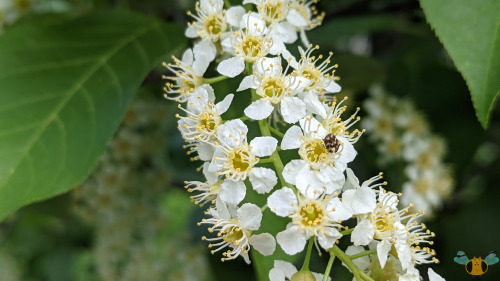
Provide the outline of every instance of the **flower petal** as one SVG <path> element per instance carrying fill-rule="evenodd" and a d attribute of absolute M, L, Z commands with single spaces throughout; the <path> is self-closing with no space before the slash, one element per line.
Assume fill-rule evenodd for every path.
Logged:
<path fill-rule="evenodd" d="M 290 9 L 286 18 L 287 22 L 297 27 L 307 27 L 307 22 L 304 18 L 298 11 L 294 9 Z"/>
<path fill-rule="evenodd" d="M 319 233 L 317 237 L 318 237 L 318 241 L 321 246 L 322 247 L 327 250 L 331 248 L 335 242 L 337 240 L 341 238 L 342 236 L 338 230 L 334 228 L 328 227 L 324 227 L 322 232 Z"/>
<path fill-rule="evenodd" d="M 198 145 L 197 151 L 198 153 L 199 159 L 203 161 L 211 161 L 213 157 L 215 149 L 216 148 L 212 145 L 208 143 L 199 142 Z"/>
<path fill-rule="evenodd" d="M 337 137 L 337 138 L 342 144 L 342 150 L 341 155 L 337 161 L 340 163 L 344 163 L 346 164 L 354 160 L 357 154 L 357 153 L 353 146 L 348 140 L 343 137 Z"/>
<path fill-rule="evenodd" d="M 307 238 L 305 234 L 301 232 L 298 226 L 293 226 L 277 234 L 277 239 L 278 243 L 286 254 L 291 255 L 297 254 L 303 250 L 305 246 Z"/>
<path fill-rule="evenodd" d="M 291 184 L 295 185 L 297 176 L 300 172 L 302 169 L 306 168 L 306 162 L 301 160 L 292 160 L 288 163 L 287 163 L 283 170 L 283 176 L 286 181 Z"/>
<path fill-rule="evenodd" d="M 319 101 L 318 95 L 312 92 L 307 92 L 304 97 L 303 100 L 306 105 L 307 110 L 311 113 L 316 114 L 326 119 L 327 111 L 325 107 L 324 104 Z"/>
<path fill-rule="evenodd" d="M 284 273 L 280 270 L 276 268 L 272 268 L 269 273 L 269 280 L 272 281 L 286 281 Z"/>
<path fill-rule="evenodd" d="M 355 193 L 351 203 L 351 207 L 353 211 L 353 214 L 365 214 L 373 211 L 376 207 L 377 202 L 376 201 L 376 193 L 371 188 L 367 187 L 362 187 L 357 189 Z"/>
<path fill-rule="evenodd" d="M 237 92 L 243 91 L 249 89 L 249 88 L 256 89 L 256 86 L 254 82 L 254 76 L 252 75 L 248 75 L 250 76 L 245 76 L 242 80 L 237 90 Z"/>
<path fill-rule="evenodd" d="M 197 26 L 193 25 L 189 25 L 185 32 L 185 36 L 189 38 L 195 38 L 199 37 Z"/>
<path fill-rule="evenodd" d="M 352 242 L 357 246 L 363 245 L 367 245 L 373 240 L 374 232 L 373 226 L 369 220 L 363 220 L 356 226 L 351 235 L 351 242 Z"/>
<path fill-rule="evenodd" d="M 244 198 L 246 194 L 246 187 L 244 183 L 240 181 L 234 181 L 227 179 L 221 184 L 219 197 L 226 202 L 233 204 L 239 204 Z"/>
<path fill-rule="evenodd" d="M 282 271 L 286 277 L 286 278 L 290 279 L 297 271 L 296 267 L 291 263 L 286 261 L 279 260 L 275 260 L 274 263 L 274 268 L 276 268 Z"/>
<path fill-rule="evenodd" d="M 221 218 L 229 220 L 231 219 L 231 216 L 225 203 L 220 197 L 217 197 L 216 202 L 216 207 L 217 213 Z"/>
<path fill-rule="evenodd" d="M 232 78 L 238 75 L 243 71 L 245 67 L 245 63 L 243 58 L 239 57 L 232 57 L 230 58 L 225 60 L 219 63 L 218 68 L 217 66 L 217 71 L 221 74 L 229 77 Z"/>
<path fill-rule="evenodd" d="M 359 258 L 352 260 L 354 264 L 356 264 L 361 270 L 365 271 L 369 266 L 371 262 L 369 256 L 364 256 Z M 357 246 L 351 245 L 350 247 L 349 245 L 345 251 L 346 254 L 350 256 L 358 254 L 365 252 L 366 249 L 362 246 Z"/>
<path fill-rule="evenodd" d="M 273 112 L 274 108 L 270 102 L 262 98 L 258 100 L 253 102 L 244 110 L 245 115 L 255 120 L 262 120 L 266 118 Z"/>
<path fill-rule="evenodd" d="M 428 271 L 429 281 L 444 281 L 446 280 L 431 269 L 433 268 L 429 268 Z"/>
<path fill-rule="evenodd" d="M 284 121 L 290 124 L 296 123 L 306 115 L 306 106 L 303 101 L 296 97 L 286 97 L 282 99 L 281 104 L 281 114 L 283 117 Z"/>
<path fill-rule="evenodd" d="M 227 10 L 226 15 L 227 22 L 231 25 L 235 27 L 239 27 L 240 25 L 240 21 L 242 17 L 246 12 L 244 8 L 241 6 L 233 6 Z"/>
<path fill-rule="evenodd" d="M 341 86 L 337 84 L 334 80 L 331 80 L 331 83 L 325 88 L 325 92 L 330 93 L 336 93 L 341 91 Z"/>
<path fill-rule="evenodd" d="M 249 179 L 251 183 L 253 188 L 257 193 L 262 194 L 270 192 L 277 183 L 278 181 L 277 177 L 274 170 L 266 168 L 260 167 L 254 167 L 249 174 Z"/>
<path fill-rule="evenodd" d="M 301 137 L 303 136 L 301 128 L 298 126 L 294 125 L 287 130 L 283 137 L 281 144 L 281 149 L 285 150 L 292 149 L 296 149 L 300 147 L 301 145 Z"/>
<path fill-rule="evenodd" d="M 393 245 L 385 240 L 382 241 L 377 244 L 377 255 L 380 263 L 380 267 L 383 269 L 385 266 L 388 256 L 388 254 L 392 246 Z"/>
<path fill-rule="evenodd" d="M 286 217 L 294 211 L 294 205 L 297 205 L 297 199 L 295 193 L 289 187 L 284 187 L 276 191 L 268 197 L 267 201 L 269 209 L 277 215 L 282 217 Z"/>
<path fill-rule="evenodd" d="M 252 153 L 253 153 L 257 156 L 261 157 L 270 156 L 276 149 L 278 141 L 273 137 L 255 137 L 250 143 L 250 145 L 252 149 Z"/>
<path fill-rule="evenodd" d="M 227 111 L 234 97 L 234 95 L 232 94 L 228 94 L 223 100 L 215 105 L 217 114 L 221 115 Z"/>
<path fill-rule="evenodd" d="M 328 212 L 328 216 L 335 221 L 341 220 L 342 221 L 346 220 L 352 217 L 352 213 L 347 210 L 342 203 L 338 197 L 335 197 L 330 200 L 327 205 L 327 210 L 331 210 L 334 209 L 334 211 L 332 211 Z"/>
<path fill-rule="evenodd" d="M 253 235 L 249 238 L 249 242 L 252 247 L 265 256 L 268 256 L 273 254 L 276 248 L 276 242 L 274 238 L 271 234 L 267 233 L 263 233 L 261 234 Z"/>
<path fill-rule="evenodd" d="M 203 76 L 210 63 L 215 59 L 216 55 L 216 48 L 212 41 L 205 39 L 196 44 L 193 48 L 194 58 L 193 69 L 198 76 Z"/>
<path fill-rule="evenodd" d="M 244 203 L 237 211 L 237 216 L 240 224 L 243 228 L 248 229 L 254 231 L 258 230 L 260 227 L 261 222 L 262 218 L 262 213 L 260 208 L 254 204 L 250 203 Z"/>
<path fill-rule="evenodd" d="M 191 49 L 187 49 L 183 54 L 182 58 L 182 62 L 190 66 L 192 65 L 194 59 L 193 55 L 193 51 Z"/>

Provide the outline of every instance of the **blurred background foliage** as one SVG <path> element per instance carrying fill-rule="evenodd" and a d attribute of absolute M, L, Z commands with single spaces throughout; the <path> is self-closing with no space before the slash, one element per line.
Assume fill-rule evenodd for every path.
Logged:
<path fill-rule="evenodd" d="M 382 84 L 390 94 L 414 100 L 417 109 L 425 115 L 433 132 L 446 140 L 447 146 L 446 162 L 452 166 L 456 190 L 428 225 L 436 233 L 435 248 L 441 264 L 433 268 L 448 280 L 465 280 L 469 279 L 462 266 L 452 262 L 456 252 L 462 250 L 471 255 L 479 256 L 493 250 L 500 251 L 499 189 L 497 179 L 500 169 L 500 134 L 499 109 L 494 109 L 490 127 L 484 131 L 477 120 L 466 83 L 426 21 L 418 2 L 413 0 L 325 0 L 318 3 L 318 10 L 327 12 L 323 25 L 310 32 L 308 37 L 312 43 L 320 45 L 320 52 L 334 51 L 333 62 L 339 65 L 337 73 L 344 91 L 339 94 L 349 96 L 349 104 L 360 105 L 368 96 L 368 88 L 374 84 Z M 133 104 L 147 103 L 162 110 L 160 125 L 155 135 L 159 153 L 147 156 L 162 164 L 152 164 L 150 160 L 135 165 L 134 173 L 143 174 L 153 165 L 162 178 L 154 190 L 156 200 L 141 202 L 147 210 L 156 210 L 153 214 L 129 220 L 129 232 L 139 231 L 149 224 L 155 225 L 148 234 L 132 234 L 121 248 L 106 250 L 120 252 L 124 261 L 114 261 L 115 269 L 125 276 L 115 280 L 221 280 L 256 280 L 254 269 L 239 260 L 221 264 L 218 256 L 211 256 L 200 239 L 205 232 L 195 224 L 203 217 L 203 209 L 189 203 L 188 194 L 183 191 L 184 180 L 201 180 L 196 170 L 200 163 L 191 163 L 182 148 L 183 142 L 176 128 L 176 104 L 162 99 L 162 68 L 156 68 L 142 84 Z M 100 280 L 107 281 L 102 273 L 104 264 L 99 247 L 102 236 L 102 226 L 94 220 L 85 219 L 78 210 L 79 205 L 77 192 L 83 192 L 81 187 L 74 191 L 28 206 L 9 216 L 0 226 L 0 277 L 2 281 L 18 280 L 29 281 Z M 184 0 L 103 0 L 33 1 L 39 4 L 29 8 L 30 0 L 15 0 L 20 5 L 26 5 L 17 21 L 3 30 L 29 24 L 43 25 L 61 21 L 101 9 L 129 9 L 184 26 L 189 19 L 185 13 L 194 7 L 194 1 Z M 382 170 L 376 164 L 377 152 L 364 136 L 356 145 L 359 155 L 351 166 L 360 179 L 366 179 Z M 137 215 L 137 211 L 126 207 L 135 199 L 140 200 L 136 193 L 153 192 L 147 181 L 142 181 L 126 192 L 131 200 L 118 212 L 130 212 L 128 216 Z M 392 190 L 400 190 L 402 182 L 397 175 L 397 167 L 389 165 L 383 169 Z M 132 279 L 130 270 L 160 271 L 159 279 Z M 333 273 L 334 280 L 351 280 L 351 274 L 336 261 Z M 313 271 L 323 272 L 327 261 L 326 257 L 314 256 L 311 265 Z M 225 94 L 236 88 L 236 82 L 214 84 L 216 92 Z M 500 266 L 492 266 L 484 277 L 485 280 L 500 280 Z M 239 117 L 245 104 L 237 104 L 226 113 L 226 118 Z M 132 244 L 152 248 L 154 253 L 138 254 Z M 137 139 L 148 137 L 147 130 L 139 126 L 133 133 Z M 105 155 L 109 154 L 127 123 L 121 125 Z M 89 209 L 98 217 L 108 215 L 101 213 L 103 201 Z M 87 203 L 102 197 L 97 193 L 86 196 Z M 121 197 L 111 192 L 109 200 L 116 202 Z M 99 167 L 83 187 L 99 173 Z M 215 76 L 216 70 L 210 69 L 208 76 Z M 193 255 L 179 259 L 180 253 Z M 155 268 L 137 268 L 146 264 Z M 110 232 L 125 232 L 117 228 Z"/>

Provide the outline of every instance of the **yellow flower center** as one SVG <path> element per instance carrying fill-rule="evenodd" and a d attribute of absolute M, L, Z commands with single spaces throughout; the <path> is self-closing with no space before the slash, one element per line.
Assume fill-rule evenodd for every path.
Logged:
<path fill-rule="evenodd" d="M 247 59 L 251 60 L 252 62 L 260 57 L 261 57 L 261 52 L 262 52 L 264 48 L 263 47 L 264 42 L 263 38 L 251 35 L 247 35 L 243 40 L 241 48 L 243 52 Z"/>
<path fill-rule="evenodd" d="M 306 153 L 306 156 L 309 161 L 313 163 L 321 163 L 326 161 L 326 158 L 329 152 L 325 146 L 323 141 L 319 139 L 314 139 L 305 144 L 305 145 L 304 149 Z"/>
<path fill-rule="evenodd" d="M 281 20 L 284 15 L 283 7 L 283 3 L 282 1 L 278 1 L 275 3 L 271 3 L 273 2 L 269 1 L 263 5 L 258 6 L 257 8 L 260 14 L 264 15 L 266 22 L 270 23 L 274 21 Z"/>
<path fill-rule="evenodd" d="M 305 226 L 316 226 L 321 224 L 322 223 L 324 214 L 322 209 L 318 207 L 315 203 L 309 202 L 308 204 L 304 206 L 300 209 L 301 223 Z"/>
<path fill-rule="evenodd" d="M 241 239 L 245 236 L 244 235 L 249 238 L 251 235 L 251 231 L 245 229 L 243 230 L 237 227 L 233 227 L 235 226 L 229 228 L 222 237 L 225 242 L 230 243 L 234 245 L 238 245 L 241 243 L 237 241 Z"/>
<path fill-rule="evenodd" d="M 200 127 L 204 130 L 209 132 L 213 132 L 217 127 L 217 126 L 220 122 L 220 118 L 219 116 L 215 116 L 206 112 L 203 112 L 198 115 Z"/>
<path fill-rule="evenodd" d="M 245 171 L 250 167 L 250 163 L 248 161 L 249 157 L 249 153 L 246 151 L 242 150 L 238 150 L 238 151 L 232 153 L 227 157 L 230 159 L 231 163 L 231 168 L 241 171 Z"/>
<path fill-rule="evenodd" d="M 220 35 L 225 28 L 224 24 L 224 20 L 219 18 L 217 15 L 211 14 L 205 19 L 204 24 L 206 28 L 207 33 L 212 35 L 216 35 L 216 36 Z"/>
<path fill-rule="evenodd" d="M 310 80 L 311 82 L 311 84 L 305 89 L 308 90 L 314 88 L 315 85 L 317 84 L 321 77 L 321 73 L 316 67 L 310 66 L 303 71 L 301 75 L 305 78 Z"/>

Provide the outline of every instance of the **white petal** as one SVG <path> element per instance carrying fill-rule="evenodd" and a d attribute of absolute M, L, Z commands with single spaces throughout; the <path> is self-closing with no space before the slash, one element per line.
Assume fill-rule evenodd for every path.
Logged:
<path fill-rule="evenodd" d="M 253 188 L 257 193 L 262 194 L 270 192 L 277 183 L 278 181 L 277 177 L 274 170 L 266 168 L 260 167 L 254 167 L 249 174 L 249 179 L 251 183 Z"/>
<path fill-rule="evenodd" d="M 214 60 L 216 55 L 216 48 L 211 40 L 202 40 L 193 47 L 194 57 L 195 60 L 193 66 L 193 70 L 198 73 L 199 71 L 202 77 L 208 67 L 208 64 Z M 203 60 L 203 63 L 197 64 L 197 61 L 200 61 Z"/>
<path fill-rule="evenodd" d="M 369 220 L 362 220 L 355 228 L 351 235 L 351 242 L 352 242 L 357 246 L 364 245 L 368 245 L 373 239 L 374 231 L 373 226 Z"/>
<path fill-rule="evenodd" d="M 297 176 L 300 172 L 302 169 L 306 168 L 307 163 L 305 161 L 299 160 L 292 160 L 288 163 L 287 163 L 283 170 L 283 176 L 286 181 L 291 184 L 295 185 Z"/>
<path fill-rule="evenodd" d="M 276 30 L 280 37 L 283 41 L 285 43 L 290 44 L 294 43 L 297 39 L 298 38 L 296 28 L 292 25 L 286 22 L 281 22 L 277 24 L 273 24 L 276 28 Z"/>
<path fill-rule="evenodd" d="M 276 248 L 276 242 L 274 238 L 271 234 L 267 233 L 263 233 L 261 234 L 253 235 L 249 238 L 249 242 L 251 246 L 265 256 L 268 256 L 273 254 Z"/>
<path fill-rule="evenodd" d="M 336 93 L 341 91 L 341 89 L 340 85 L 338 85 L 335 81 L 331 80 L 331 83 L 325 88 L 325 92 L 330 93 Z"/>
<path fill-rule="evenodd" d="M 267 76 L 279 75 L 282 71 L 282 69 L 279 65 L 281 64 L 281 58 L 279 57 L 263 57 L 265 58 L 260 58 L 254 66 L 254 71 Z"/>
<path fill-rule="evenodd" d="M 285 280 L 285 276 L 283 272 L 283 271 L 280 270 L 276 268 L 272 268 L 269 273 L 269 280 L 272 281 L 287 281 Z"/>
<path fill-rule="evenodd" d="M 301 137 L 303 136 L 301 128 L 295 125 L 294 125 L 287 130 L 283 137 L 281 144 L 281 149 L 285 150 L 292 149 L 296 149 L 300 147 L 301 145 Z"/>
<path fill-rule="evenodd" d="M 354 264 L 356 264 L 362 271 L 366 270 L 369 266 L 371 262 L 369 256 L 364 256 L 359 258 L 352 260 Z M 345 250 L 345 253 L 350 256 L 358 254 L 365 252 L 365 248 L 361 246 L 357 246 L 351 245 Z"/>
<path fill-rule="evenodd" d="M 304 46 L 308 46 L 310 43 L 307 37 L 307 35 L 305 31 L 306 30 L 301 30 L 300 33 L 300 37 L 302 42 Z"/>
<path fill-rule="evenodd" d="M 348 140 L 343 137 L 339 137 L 337 138 L 342 144 L 342 150 L 341 155 L 338 160 L 338 162 L 347 164 L 354 160 L 357 154 L 357 153 L 353 146 Z"/>
<path fill-rule="evenodd" d="M 286 278 L 290 279 L 297 271 L 296 267 L 291 263 L 286 261 L 279 260 L 275 260 L 274 263 L 274 268 L 278 269 L 283 272 L 286 277 Z"/>
<path fill-rule="evenodd" d="M 226 155 L 222 149 L 218 148 L 217 148 L 213 154 L 213 158 L 212 156 L 211 162 L 208 169 L 209 172 L 216 172 L 221 170 L 223 161 L 221 158 L 225 158 L 226 156 Z"/>
<path fill-rule="evenodd" d="M 283 217 L 287 217 L 291 213 L 294 211 L 294 207 L 291 205 L 297 205 L 297 199 L 295 193 L 289 187 L 284 187 L 276 191 L 268 197 L 267 201 L 269 209 L 279 216 Z"/>
<path fill-rule="evenodd" d="M 200 142 L 198 145 L 197 151 L 198 153 L 199 159 L 203 161 L 211 161 L 214 154 L 215 148 L 214 146 L 208 143 L 204 143 Z"/>
<path fill-rule="evenodd" d="M 258 230 L 260 227 L 261 222 L 262 218 L 262 213 L 260 208 L 254 204 L 250 203 L 244 203 L 237 211 L 237 216 L 240 224 L 243 228 L 248 229 L 254 231 Z"/>
<path fill-rule="evenodd" d="M 318 235 L 318 241 L 321 246 L 325 249 L 329 249 L 332 247 L 336 240 L 340 239 L 342 236 L 338 230 L 334 228 L 328 227 L 324 227 L 323 230 L 325 232 L 320 232 Z M 327 234 L 323 233 L 326 232 Z"/>
<path fill-rule="evenodd" d="M 376 199 L 376 193 L 371 188 L 367 187 L 362 187 L 358 189 L 357 189 L 351 203 L 351 207 L 353 211 L 354 214 L 365 214 L 371 212 L 375 209 L 377 204 Z"/>
<path fill-rule="evenodd" d="M 290 9 L 286 18 L 287 21 L 291 24 L 298 27 L 307 27 L 307 22 L 304 18 L 298 11 L 294 9 Z"/>
<path fill-rule="evenodd" d="M 203 173 L 206 179 L 209 184 L 213 184 L 217 183 L 218 179 L 217 173 L 216 172 L 212 172 L 208 171 L 208 168 L 210 164 L 209 162 L 205 162 L 203 166 Z"/>
<path fill-rule="evenodd" d="M 232 94 L 228 94 L 222 101 L 216 104 L 216 110 L 217 114 L 221 115 L 227 111 L 234 97 L 234 95 Z"/>
<path fill-rule="evenodd" d="M 347 168 L 346 171 L 346 179 L 347 179 L 343 187 L 343 190 L 352 189 L 356 189 L 360 187 L 358 178 L 355 175 L 353 171 L 349 168 Z"/>
<path fill-rule="evenodd" d="M 354 213 L 351 206 L 355 195 L 355 189 L 348 189 L 342 192 L 342 203 L 344 207 L 348 212 L 353 213 Z"/>
<path fill-rule="evenodd" d="M 193 51 L 191 49 L 187 49 L 183 54 L 182 58 L 182 62 L 190 66 L 192 65 L 193 61 Z"/>
<path fill-rule="evenodd" d="M 407 269 L 413 267 L 411 254 L 410 247 L 409 245 L 401 243 L 396 243 L 395 246 L 398 257 L 401 263 L 402 268 L 406 270 Z"/>
<path fill-rule="evenodd" d="M 258 100 L 253 102 L 244 110 L 245 115 L 255 120 L 262 120 L 266 118 L 273 112 L 274 108 L 270 102 L 262 98 Z"/>
<path fill-rule="evenodd" d="M 239 57 L 232 57 L 230 58 L 225 60 L 219 63 L 218 68 L 217 66 L 217 71 L 221 74 L 229 77 L 232 78 L 238 75 L 243 71 L 245 67 L 245 63 L 243 58 Z"/>
<path fill-rule="evenodd" d="M 256 0 L 244 0 L 243 2 L 244 6 L 246 4 L 252 3 L 251 4 L 257 5 L 257 4 Z"/>
<path fill-rule="evenodd" d="M 201 87 L 200 87 L 189 97 L 187 105 L 189 110 L 196 111 L 194 112 L 198 113 L 204 110 L 207 105 L 209 101 L 208 93 L 206 89 Z"/>
<path fill-rule="evenodd" d="M 283 117 L 284 121 L 290 124 L 296 123 L 306 115 L 306 106 L 303 101 L 296 97 L 286 97 L 282 99 L 281 104 L 281 114 Z"/>
<path fill-rule="evenodd" d="M 185 32 L 185 36 L 189 38 L 195 38 L 199 37 L 198 32 L 198 30 L 196 26 L 194 25 L 189 25 Z"/>
<path fill-rule="evenodd" d="M 445 279 L 433 271 L 432 268 L 429 268 L 428 271 L 429 281 L 445 281 Z"/>
<path fill-rule="evenodd" d="M 254 82 L 254 78 L 253 75 L 248 75 L 250 76 L 245 76 L 242 80 L 237 90 L 237 92 L 243 91 L 249 89 L 249 88 L 256 89 L 256 86 Z"/>
<path fill-rule="evenodd" d="M 224 201 L 219 197 L 217 197 L 216 202 L 216 207 L 217 213 L 221 218 L 229 220 L 231 219 L 231 216 Z"/>
<path fill-rule="evenodd" d="M 231 147 L 234 147 L 241 143 L 246 141 L 246 136 L 248 132 L 248 127 L 239 119 L 235 119 L 226 122 L 218 127 L 217 131 L 217 135 L 218 139 L 222 141 Z"/>
<path fill-rule="evenodd" d="M 270 156 L 276 149 L 278 141 L 273 137 L 255 137 L 250 143 L 252 153 L 253 153 L 257 156 L 261 157 Z"/>
<path fill-rule="evenodd" d="M 226 14 L 227 22 L 231 25 L 235 27 L 239 27 L 239 24 L 242 17 L 245 13 L 245 9 L 241 6 L 233 6 L 227 10 Z"/>
<path fill-rule="evenodd" d="M 401 276 L 400 276 L 398 280 L 399 281 L 419 281 L 421 280 L 418 274 L 405 274 Z M 430 281 L 432 281 L 431 279 Z"/>
<path fill-rule="evenodd" d="M 205 89 L 208 95 L 208 99 L 207 100 L 211 101 L 215 101 L 215 99 L 216 99 L 214 90 L 210 84 L 203 84 L 197 89 L 201 89 L 201 88 Z"/>
<path fill-rule="evenodd" d="M 306 105 L 307 110 L 312 113 L 315 114 L 319 115 L 324 118 L 326 118 L 327 113 L 326 109 L 323 104 L 319 100 L 318 95 L 312 92 L 308 92 L 304 97 L 303 101 Z"/>
<path fill-rule="evenodd" d="M 345 177 L 342 170 L 337 167 L 337 165 L 333 167 L 329 167 L 324 168 L 317 172 L 317 177 L 323 184 L 326 188 L 326 189 L 325 193 L 330 194 L 337 190 L 341 189 L 345 182 Z"/>
<path fill-rule="evenodd" d="M 308 166 L 300 171 L 296 178 L 296 185 L 299 190 L 308 197 L 313 198 L 322 193 L 326 190 L 325 183 L 321 181 L 318 177 L 317 171 L 312 171 Z"/>
<path fill-rule="evenodd" d="M 334 209 L 336 211 L 330 211 L 328 212 L 328 216 L 335 221 L 341 220 L 342 221 L 346 220 L 352 217 L 352 213 L 347 210 L 343 205 L 339 198 L 335 197 L 330 200 L 327 206 L 327 209 L 330 210 Z"/>
<path fill-rule="evenodd" d="M 219 9 L 217 8 L 222 8 L 223 6 L 223 1 L 221 0 L 200 0 L 200 8 L 202 11 L 206 11 L 208 13 L 213 13 L 218 12 Z"/>
<path fill-rule="evenodd" d="M 380 264 L 381 268 L 383 269 L 387 260 L 388 256 L 388 254 L 392 246 L 392 244 L 384 240 L 380 242 L 379 242 L 377 246 L 377 254 Z"/>
<path fill-rule="evenodd" d="M 219 197 L 226 202 L 233 204 L 239 204 L 244 198 L 246 194 L 246 187 L 244 183 L 240 181 L 234 181 L 226 179 L 221 185 Z"/>
<path fill-rule="evenodd" d="M 305 118 L 301 119 L 299 123 L 304 132 L 304 135 L 309 134 L 314 137 L 321 139 L 324 139 L 328 133 L 324 128 L 322 124 L 315 118 L 314 117 L 306 116 Z"/>
<path fill-rule="evenodd" d="M 285 253 L 289 255 L 293 255 L 300 252 L 304 249 L 306 242 L 307 238 L 305 234 L 301 232 L 298 226 L 293 226 L 277 234 L 277 240 L 279 244 Z"/>

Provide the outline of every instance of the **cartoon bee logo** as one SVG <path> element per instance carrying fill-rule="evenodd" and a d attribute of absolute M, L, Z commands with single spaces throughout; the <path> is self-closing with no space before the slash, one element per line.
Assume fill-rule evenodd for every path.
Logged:
<path fill-rule="evenodd" d="M 488 271 L 488 267 L 499 262 L 499 258 L 496 256 L 496 252 L 492 251 L 485 256 L 481 257 L 469 259 L 466 254 L 462 251 L 457 251 L 457 255 L 454 259 L 455 262 L 462 265 L 465 265 L 466 272 L 470 274 L 473 279 L 481 279 L 483 275 Z"/>

